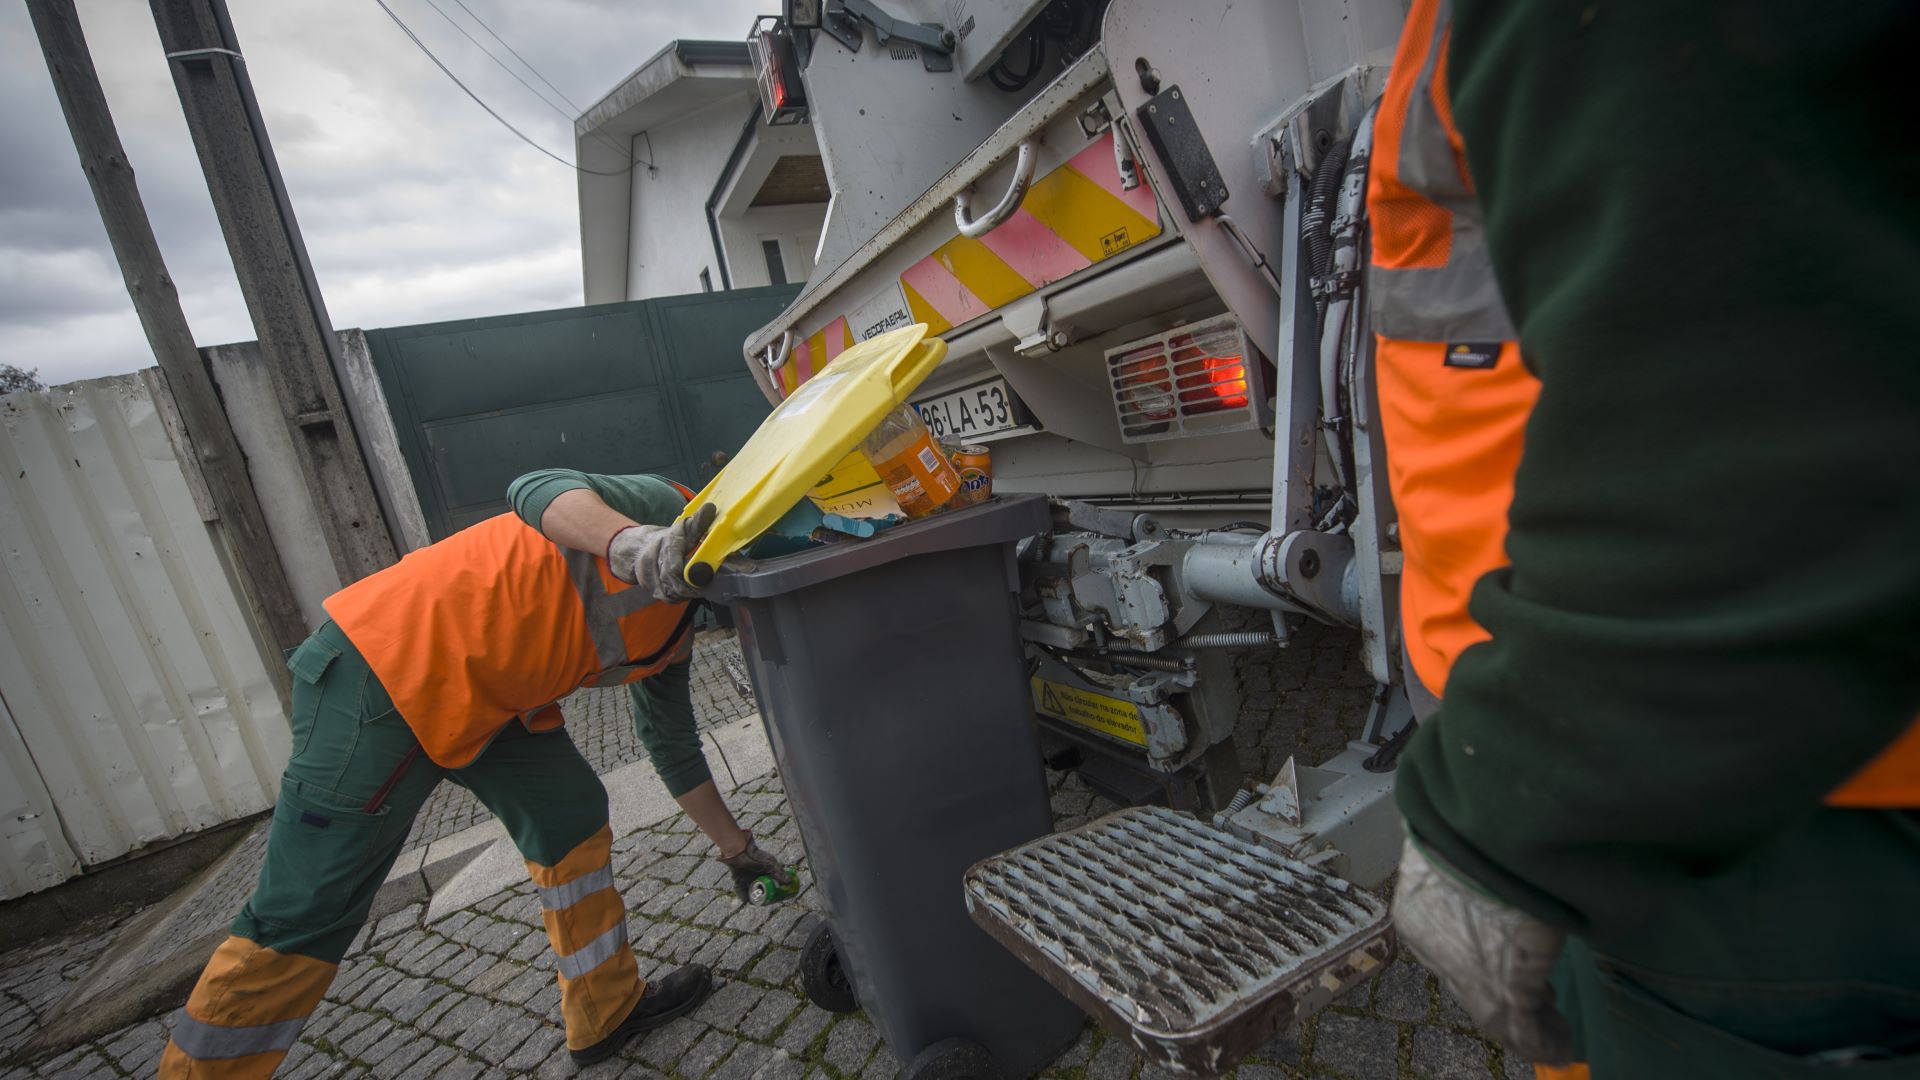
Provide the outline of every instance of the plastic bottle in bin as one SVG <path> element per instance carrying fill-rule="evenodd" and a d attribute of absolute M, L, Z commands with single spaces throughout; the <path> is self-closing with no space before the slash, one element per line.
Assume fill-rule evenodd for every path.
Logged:
<path fill-rule="evenodd" d="M 889 414 L 861 444 L 861 449 L 886 483 L 908 518 L 924 517 L 946 505 L 960 488 L 959 474 L 937 444 L 917 411 L 911 405 L 902 404 Z"/>

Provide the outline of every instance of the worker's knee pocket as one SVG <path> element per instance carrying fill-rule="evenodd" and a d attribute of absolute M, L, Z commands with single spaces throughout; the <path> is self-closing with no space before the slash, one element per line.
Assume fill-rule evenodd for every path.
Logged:
<path fill-rule="evenodd" d="M 369 813 L 360 808 L 364 803 L 347 796 L 290 779 L 284 783 L 274 813 L 267 854 L 259 886 L 249 906 L 256 920 L 287 930 L 318 931 L 334 927 L 371 903 L 373 893 L 383 879 L 396 844 L 393 830 L 407 823 L 396 820 L 387 806 Z"/>

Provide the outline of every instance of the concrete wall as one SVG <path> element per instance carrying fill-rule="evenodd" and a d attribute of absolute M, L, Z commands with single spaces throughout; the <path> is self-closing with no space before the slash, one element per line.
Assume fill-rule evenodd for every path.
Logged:
<path fill-rule="evenodd" d="M 339 374 L 362 454 L 366 461 L 397 552 L 403 555 L 432 542 L 412 477 L 402 452 L 384 389 L 375 370 L 365 332 L 358 328 L 338 331 L 344 369 Z"/>
<path fill-rule="evenodd" d="M 293 443 L 257 341 L 202 348 L 248 464 L 274 546 L 280 555 L 309 627 L 317 628 L 326 618 L 321 601 L 343 587 L 320 525 L 318 506 L 305 483 Z M 374 370 L 363 330 L 353 329 L 337 332 L 345 368 L 341 377 L 357 437 L 398 551 L 404 553 L 431 542 L 413 482 L 401 452 L 383 391 Z"/>
<path fill-rule="evenodd" d="M 279 554 L 309 630 L 316 628 L 327 619 L 321 602 L 343 585 L 324 539 L 316 504 L 301 472 L 294 446 L 256 342 L 202 348 L 241 448 L 275 549 Z"/>
<path fill-rule="evenodd" d="M 640 166 L 633 169 L 627 295 L 630 300 L 700 292 L 699 272 L 709 268 L 714 289 L 723 287 L 704 206 L 736 142 L 753 104 L 750 94 L 742 93 L 649 130 L 654 168 Z"/>

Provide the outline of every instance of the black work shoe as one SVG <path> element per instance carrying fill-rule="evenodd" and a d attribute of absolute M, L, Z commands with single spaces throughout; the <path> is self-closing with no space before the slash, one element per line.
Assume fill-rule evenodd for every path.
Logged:
<path fill-rule="evenodd" d="M 611 1056 L 635 1036 L 663 1025 L 697 1007 L 713 990 L 710 971 L 702 964 L 689 964 L 662 978 L 650 982 L 632 1011 L 611 1034 L 592 1046 L 569 1052 L 576 1067 L 585 1067 Z"/>

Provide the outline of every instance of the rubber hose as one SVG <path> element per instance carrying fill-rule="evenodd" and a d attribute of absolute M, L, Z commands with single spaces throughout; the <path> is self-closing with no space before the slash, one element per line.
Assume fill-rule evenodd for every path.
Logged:
<path fill-rule="evenodd" d="M 1344 177 L 1351 144 L 1350 138 L 1342 138 L 1331 145 L 1324 153 L 1309 183 L 1301 224 L 1302 240 L 1307 255 L 1307 270 L 1312 277 L 1324 275 L 1332 269 L 1334 247 L 1331 232 L 1336 200 Z M 1315 301 L 1316 311 L 1325 309 L 1325 297 L 1317 297 Z"/>

